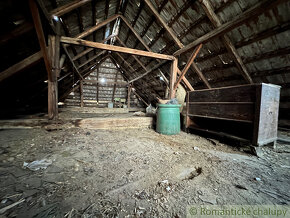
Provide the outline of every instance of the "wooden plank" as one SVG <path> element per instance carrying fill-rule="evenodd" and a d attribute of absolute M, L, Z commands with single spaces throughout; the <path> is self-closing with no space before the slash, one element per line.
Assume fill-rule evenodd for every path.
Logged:
<path fill-rule="evenodd" d="M 171 99 L 175 97 L 176 89 L 174 87 L 174 83 L 175 85 L 177 75 L 178 63 L 178 59 L 174 59 L 172 62 L 170 72 L 170 89 L 169 98 Z"/>
<path fill-rule="evenodd" d="M 256 98 L 255 94 L 256 86 L 254 85 L 248 86 L 250 85 L 245 85 L 241 86 L 238 86 L 219 88 L 203 90 L 197 90 L 192 92 L 188 92 L 189 98 L 189 102 L 255 102 Z"/>
<path fill-rule="evenodd" d="M 51 66 L 50 60 L 48 56 L 47 47 L 43 30 L 40 17 L 38 8 L 34 0 L 29 0 L 29 5 L 33 20 L 39 43 L 41 49 L 42 55 L 44 59 L 45 64 L 48 75 L 48 79 L 52 81 Z"/>
<path fill-rule="evenodd" d="M 166 55 L 157 53 L 149 52 L 141 50 L 134 49 L 121 47 L 119 46 L 115 46 L 107 44 L 104 44 L 96 42 L 89 41 L 85 40 L 62 36 L 61 38 L 61 42 L 63 43 L 84 46 L 101 49 L 105 50 L 118 52 L 136 55 L 143 56 L 147 57 L 154 58 L 169 60 L 173 60 L 175 58 L 174 57 L 170 55 Z"/>
<path fill-rule="evenodd" d="M 18 72 L 34 64 L 41 60 L 43 56 L 41 51 L 38 52 L 28 57 L 14 65 L 8 68 L 0 73 L 0 82 L 11 76 L 12 76 Z"/>
<path fill-rule="evenodd" d="M 234 57 L 234 60 L 243 77 L 244 77 L 247 82 L 252 83 L 253 83 L 252 79 L 249 74 L 247 69 L 242 60 L 237 50 L 234 46 L 229 37 L 225 35 L 221 37 L 221 38 L 230 54 Z M 218 27 L 222 25 L 221 21 L 215 13 L 212 4 L 208 1 L 210 0 L 202 0 L 200 1 L 203 8 L 208 17 L 215 27 Z"/>
<path fill-rule="evenodd" d="M 255 113 L 255 121 L 253 135 L 253 139 L 252 143 L 255 145 L 260 146 L 277 140 L 278 122 L 278 116 L 280 96 L 280 86 L 273 85 L 269 84 L 264 84 L 264 83 L 259 86 L 257 86 L 256 95 L 257 100 L 256 104 Z"/>
<path fill-rule="evenodd" d="M 91 129 L 118 129 L 139 128 L 151 128 L 153 124 L 153 117 L 128 117 L 124 118 L 93 118 L 83 119 L 77 122 L 77 126 L 82 128 Z"/>
<path fill-rule="evenodd" d="M 229 120 L 246 121 L 253 122 L 254 118 L 254 112 L 255 108 L 254 104 L 230 104 L 232 105 L 226 104 L 201 104 L 197 106 L 190 106 L 188 112 L 190 117 L 191 116 L 195 116 L 208 118 L 223 119 Z"/>
<path fill-rule="evenodd" d="M 59 17 L 64 15 L 84 5 L 85 4 L 86 4 L 92 0 L 77 0 L 72 2 L 55 9 L 50 12 L 52 18 L 52 16 L 57 16 Z"/>
<path fill-rule="evenodd" d="M 197 46 L 188 60 L 188 63 L 187 61 L 186 65 L 182 71 L 182 73 L 179 77 L 177 81 L 174 86 L 175 91 L 176 90 L 179 84 L 184 77 L 189 68 L 192 64 L 197 55 L 202 47 L 202 45 L 201 43 L 198 47 Z"/>
<path fill-rule="evenodd" d="M 218 27 L 214 30 L 206 34 L 182 48 L 175 52 L 173 55 L 176 56 L 180 55 L 192 49 L 203 42 L 203 44 L 214 38 L 224 34 L 228 32 L 236 27 L 241 25 L 247 21 L 248 21 L 254 17 L 256 17 L 260 15 L 266 11 L 269 10 L 274 7 L 283 2 L 285 2 L 288 0 L 275 0 L 277 1 L 269 0 L 262 0 L 254 6 L 242 13 L 236 16 L 235 18 L 228 22 Z"/>

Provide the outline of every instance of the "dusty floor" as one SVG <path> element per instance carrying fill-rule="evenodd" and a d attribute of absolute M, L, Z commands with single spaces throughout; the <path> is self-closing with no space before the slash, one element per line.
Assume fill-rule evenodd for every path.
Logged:
<path fill-rule="evenodd" d="M 131 217 L 185 217 L 187 204 L 290 204 L 290 146 L 279 144 L 276 151 L 270 148 L 265 148 L 263 158 L 258 158 L 246 153 L 235 147 L 223 144 L 215 140 L 211 140 L 192 134 L 181 133 L 175 136 L 167 136 L 161 135 L 150 129 L 139 129 L 108 131 L 102 130 L 88 130 L 77 128 L 67 128 L 51 131 L 39 129 L 0 130 L 0 194 L 1 200 L 0 209 L 22 199 L 18 205 L 6 211 L 2 217 Z M 23 169 L 23 163 L 44 159 L 52 160 L 52 164 L 45 169 L 34 171 Z"/>

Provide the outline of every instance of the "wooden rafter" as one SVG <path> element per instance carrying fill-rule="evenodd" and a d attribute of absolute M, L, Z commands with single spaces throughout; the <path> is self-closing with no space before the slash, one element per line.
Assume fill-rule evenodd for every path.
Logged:
<path fill-rule="evenodd" d="M 177 44 L 179 48 L 183 48 L 184 46 L 173 31 L 167 24 L 159 14 L 157 10 L 154 7 L 149 0 L 145 0 L 145 1 L 147 5 L 150 9 L 154 15 L 159 21 L 173 39 L 176 44 Z M 208 88 L 212 88 L 211 87 L 208 82 L 205 78 L 201 71 L 198 69 L 197 65 L 193 62 L 190 64 L 193 65 L 192 67 L 194 70 L 199 76 Z M 194 90 L 193 88 L 186 78 L 184 76 L 182 77 L 181 77 L 188 88 L 192 91 Z M 177 72 L 182 75 L 182 74 L 178 68 Z"/>
<path fill-rule="evenodd" d="M 116 14 L 117 15 L 114 15 L 103 21 L 90 28 L 79 34 L 74 38 L 76 38 L 80 39 L 85 37 L 91 34 L 101 28 L 105 26 L 109 23 L 117 19 L 120 15 Z"/>
<path fill-rule="evenodd" d="M 145 28 L 144 29 L 141 33 L 140 36 L 143 37 L 147 32 L 154 22 L 156 18 L 154 17 L 156 16 L 152 16 L 149 21 Z M 158 7 L 157 11 L 158 11 L 159 14 L 163 8 L 164 8 L 168 1 L 169 0 L 163 0 Z M 139 42 L 138 40 L 133 47 L 134 48 L 136 48 Z"/>
<path fill-rule="evenodd" d="M 179 40 L 173 31 L 161 17 L 158 12 L 154 7 L 153 4 L 149 1 L 151 0 L 144 0 L 147 5 L 153 13 L 157 19 L 171 36 L 177 44 L 180 47 L 184 47 L 183 45 Z"/>
<path fill-rule="evenodd" d="M 173 56 L 161 54 L 157 53 L 134 49 L 121 47 L 120 46 L 116 46 L 89 41 L 75 38 L 67 37 L 63 37 L 62 35 L 61 40 L 62 43 L 71 44 L 77 45 L 90 47 L 100 49 L 111 51 L 119 52 L 124 53 L 136 55 L 148 57 L 162 59 L 169 60 L 173 60 L 174 58 Z"/>
<path fill-rule="evenodd" d="M 64 45 L 63 48 L 66 54 L 69 59 L 69 60 L 73 66 L 74 70 L 75 70 L 81 79 L 83 79 L 83 77 L 81 73 L 79 71 L 75 64 L 70 56 L 66 47 Z"/>
<path fill-rule="evenodd" d="M 185 75 L 189 68 L 192 64 L 197 55 L 202 47 L 202 44 L 200 44 L 193 52 L 188 61 L 186 64 L 186 65 L 182 71 L 182 73 L 179 77 L 174 86 L 174 90 L 176 90 L 179 84 Z"/>
<path fill-rule="evenodd" d="M 51 11 L 50 14 L 52 16 L 59 16 L 57 17 L 63 16 L 63 15 L 68 13 L 84 5 L 85 4 L 86 4 L 92 0 L 77 0 L 75 1 L 74 1 L 62 6 Z"/>
<path fill-rule="evenodd" d="M 29 4 L 33 20 L 39 43 L 41 49 L 42 55 L 44 59 L 45 64 L 48 75 L 48 79 L 51 80 L 52 80 L 51 68 L 51 64 L 48 56 L 47 47 L 43 30 L 40 17 L 38 8 L 34 0 L 29 0 Z"/>
<path fill-rule="evenodd" d="M 108 57 L 108 54 L 106 55 L 99 60 L 95 59 L 94 63 L 93 63 L 87 67 L 87 68 L 80 72 L 85 77 L 90 74 L 90 73 L 94 71 L 95 67 L 101 62 Z"/>
<path fill-rule="evenodd" d="M 141 1 L 137 12 L 131 24 L 132 27 L 134 28 L 135 25 L 137 20 L 139 17 L 143 9 L 144 3 L 144 1 Z M 128 31 L 127 35 L 126 40 L 125 38 L 124 44 L 126 44 L 128 39 L 129 39 L 130 34 L 129 33 Z"/>
<path fill-rule="evenodd" d="M 12 66 L 1 72 L 0 73 L 0 82 L 11 76 L 24 69 L 40 61 L 43 57 L 42 52 L 40 51 L 36 53 L 15 64 Z"/>
<path fill-rule="evenodd" d="M 247 69 L 242 60 L 238 52 L 231 41 L 229 37 L 225 35 L 224 34 L 221 38 L 230 54 L 234 57 L 234 60 L 238 68 L 243 76 L 249 83 L 253 83 L 252 79 L 249 74 Z M 209 19 L 216 28 L 222 25 L 221 21 L 215 13 L 213 8 L 211 4 L 208 0 L 200 0 L 202 6 Z"/>
<path fill-rule="evenodd" d="M 120 72 L 121 74 L 122 72 L 122 71 L 126 73 L 127 74 L 128 74 L 124 68 L 123 69 L 122 65 L 118 64 L 117 60 L 112 56 L 110 56 L 110 57 L 112 61 Z M 141 100 L 142 98 L 142 100 L 145 104 L 146 105 L 148 106 L 150 104 L 145 103 L 147 102 L 145 101 L 144 100 L 140 95 L 138 95 Z M 124 78 L 128 81 L 128 78 L 123 74 L 122 74 Z M 137 94 L 137 92 L 132 89 L 133 92 Z M 139 85 L 137 89 L 137 87 L 134 88 L 137 90 L 139 89 Z M 144 95 L 146 98 L 148 97 L 144 94 Z M 133 85 L 132 86 L 133 88 Z"/>
<path fill-rule="evenodd" d="M 134 73 L 135 75 L 136 70 L 132 67 L 130 63 L 125 60 L 121 55 L 121 54 L 116 53 L 116 54 L 122 61 L 124 63 L 128 66 L 128 70 L 129 68 L 131 73 L 130 74 L 131 77 Z M 133 82 L 135 82 L 140 79 L 139 77 L 135 77 L 135 78 L 129 81 L 127 81 L 131 84 L 133 84 Z M 158 97 L 160 97 L 159 93 L 158 93 L 153 89 L 150 88 L 150 90 L 153 92 L 151 93 L 155 93 Z M 147 85 L 148 84 L 147 87 L 142 87 L 144 88 L 142 89 L 147 88 L 148 88 L 148 86 L 150 86 L 152 85 L 150 85 L 152 81 L 147 81 Z M 147 70 L 149 71 L 151 71 L 146 74 L 146 75 L 153 71 L 154 70 L 159 69 L 157 68 L 160 66 L 157 66 L 156 69 L 155 68 L 151 70 Z M 141 78 L 145 76 L 141 75 Z M 120 66 L 122 66 L 121 64 Z"/>
<path fill-rule="evenodd" d="M 134 29 L 129 23 L 126 19 L 125 17 L 121 16 L 122 19 L 125 23 L 132 31 L 137 38 L 140 42 L 147 50 L 148 51 L 152 52 L 152 50 L 150 49 L 142 38 Z M 190 83 L 189 82 L 186 78 L 185 76 L 183 79 L 183 80 L 187 87 L 192 91 L 194 90 Z M 178 68 L 178 73 L 180 73 L 180 71 Z M 160 60 L 156 60 L 159 61 L 160 63 Z"/>
<path fill-rule="evenodd" d="M 107 51 L 102 51 L 98 53 L 90 58 L 86 61 L 80 65 L 79 64 L 78 69 L 82 68 L 83 67 L 89 63 L 95 60 L 101 55 L 105 53 Z"/>
<path fill-rule="evenodd" d="M 286 1 L 288 0 L 278 0 L 274 1 L 270 0 L 262 0 L 257 3 L 257 4 L 246 11 L 240 14 L 230 21 L 221 25 L 214 30 L 206 34 L 194 41 L 185 46 L 174 53 L 174 56 L 177 56 L 190 50 L 196 46 L 202 43 L 205 43 L 214 38 L 224 34 L 238 26 L 239 26 L 248 21 L 254 17 L 256 17 L 276 6 L 281 3 Z"/>

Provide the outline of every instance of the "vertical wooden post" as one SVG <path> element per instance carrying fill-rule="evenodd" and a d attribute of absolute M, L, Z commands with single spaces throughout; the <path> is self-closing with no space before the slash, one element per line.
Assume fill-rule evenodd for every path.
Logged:
<path fill-rule="evenodd" d="M 98 82 L 96 88 L 97 90 L 96 99 L 99 105 L 99 84 Z M 96 68 L 97 72 L 97 82 L 99 79 L 99 66 L 98 64 Z"/>
<path fill-rule="evenodd" d="M 48 38 L 48 52 L 50 57 L 50 61 L 52 68 L 50 77 L 48 77 L 48 118 L 54 120 L 58 118 L 58 95 L 57 76 L 57 71 L 58 67 L 56 66 L 57 62 L 59 65 L 59 61 L 56 61 L 56 52 L 57 48 L 56 41 L 56 37 L 50 35 Z"/>
<path fill-rule="evenodd" d="M 130 101 L 131 97 L 130 99 L 131 95 L 131 90 L 132 88 L 130 84 L 128 87 L 128 91 L 127 104 L 128 109 L 130 109 Z"/>
<path fill-rule="evenodd" d="M 176 89 L 175 91 L 174 86 L 176 81 L 178 66 L 178 60 L 179 59 L 175 58 L 172 63 L 171 65 L 170 80 L 170 91 L 169 98 L 171 99 L 175 97 Z"/>
<path fill-rule="evenodd" d="M 79 87 L 80 91 L 79 89 L 80 93 L 80 107 L 84 107 L 84 103 L 83 90 L 83 80 L 80 80 Z"/>

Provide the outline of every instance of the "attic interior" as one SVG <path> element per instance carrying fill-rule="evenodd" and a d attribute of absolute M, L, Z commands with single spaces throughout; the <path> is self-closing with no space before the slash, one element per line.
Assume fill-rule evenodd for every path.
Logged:
<path fill-rule="evenodd" d="M 278 210 L 275 206 L 280 206 L 281 211 L 290 211 L 290 70 L 290 0 L 51 0 L 1 0 L 0 5 L 1 27 L 0 36 L 1 59 L 0 72 L 0 93 L 2 101 L 0 109 L 0 216 L 7 217 L 197 217 L 192 208 L 202 209 L 200 205 L 216 206 L 243 205 L 267 206 L 266 211 Z M 255 216 L 272 215 L 264 213 Z"/>

